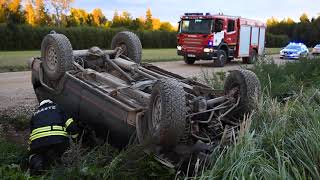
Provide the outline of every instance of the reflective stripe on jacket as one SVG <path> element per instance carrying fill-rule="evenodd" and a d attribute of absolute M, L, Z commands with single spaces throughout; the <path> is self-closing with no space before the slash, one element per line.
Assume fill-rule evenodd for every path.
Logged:
<path fill-rule="evenodd" d="M 34 149 L 68 141 L 67 134 L 73 135 L 77 134 L 77 127 L 74 122 L 73 119 L 68 117 L 65 112 L 60 109 L 55 103 L 48 103 L 39 107 L 37 111 L 34 114 L 30 122 L 30 128 L 31 132 L 29 140 L 31 150 Z"/>

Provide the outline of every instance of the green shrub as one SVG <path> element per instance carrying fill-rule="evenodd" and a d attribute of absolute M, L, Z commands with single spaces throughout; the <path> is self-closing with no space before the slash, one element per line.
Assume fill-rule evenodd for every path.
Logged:
<path fill-rule="evenodd" d="M 281 65 L 276 64 L 273 60 L 269 61 L 264 59 L 259 63 L 254 65 L 252 69 L 257 75 L 260 80 L 263 89 L 269 93 L 273 97 L 277 96 L 280 97 L 285 97 L 289 95 L 299 91 L 301 87 L 305 88 L 309 88 L 313 87 L 320 88 L 320 59 L 316 59 L 308 60 L 305 59 L 294 61 Z"/>
<path fill-rule="evenodd" d="M 51 30 L 55 30 L 56 32 L 64 34 L 68 37 L 72 44 L 74 49 L 85 49 L 89 48 L 93 46 L 97 46 L 103 48 L 110 48 L 111 41 L 116 33 L 124 30 L 126 30 L 122 28 L 118 29 L 110 29 L 84 26 L 64 28 L 66 27 L 33 27 L 26 25 L 19 25 L 9 26 L 2 24 L 0 27 L 0 38 L 3 43 L 0 44 L 0 50 L 33 50 L 40 49 L 42 40 L 44 36 L 50 32 Z M 142 43 L 143 48 L 172 48 L 176 46 L 176 32 L 158 31 L 138 31 L 134 33 L 136 33 L 139 37 Z"/>
<path fill-rule="evenodd" d="M 266 36 L 266 47 L 282 47 L 286 46 L 289 42 L 290 40 L 288 36 L 286 35 L 277 35 L 269 33 L 267 33 Z"/>
<path fill-rule="evenodd" d="M 320 108 L 319 104 L 314 97 L 314 92 L 318 92 L 318 90 L 311 90 L 298 95 L 284 103 L 279 102 L 267 96 L 264 97 L 257 111 L 249 121 L 251 121 L 251 126 L 250 130 L 245 132 L 243 136 L 238 140 L 237 144 L 223 151 L 215 151 L 211 157 L 212 164 L 200 177 L 200 179 L 318 179 L 320 170 L 319 162 L 320 152 Z"/>
<path fill-rule="evenodd" d="M 8 142 L 7 140 L 1 139 L 0 140 L 0 166 L 2 165 L 19 164 L 22 159 L 23 158 L 24 158 L 27 152 L 25 147 L 14 143 Z"/>

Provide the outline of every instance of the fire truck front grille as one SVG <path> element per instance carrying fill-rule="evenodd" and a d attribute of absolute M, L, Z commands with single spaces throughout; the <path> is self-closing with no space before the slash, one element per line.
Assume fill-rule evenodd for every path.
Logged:
<path fill-rule="evenodd" d="M 185 38 L 184 40 L 184 44 L 188 46 L 188 45 L 192 45 L 190 46 L 195 45 L 202 45 L 202 39 L 189 38 Z"/>

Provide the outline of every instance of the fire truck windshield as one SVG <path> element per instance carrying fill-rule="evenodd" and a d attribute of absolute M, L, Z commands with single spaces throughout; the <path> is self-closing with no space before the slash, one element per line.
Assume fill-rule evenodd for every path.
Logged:
<path fill-rule="evenodd" d="M 212 19 L 183 19 L 185 20 L 181 20 L 180 25 L 179 33 L 196 34 L 207 34 L 211 33 L 213 21 Z"/>

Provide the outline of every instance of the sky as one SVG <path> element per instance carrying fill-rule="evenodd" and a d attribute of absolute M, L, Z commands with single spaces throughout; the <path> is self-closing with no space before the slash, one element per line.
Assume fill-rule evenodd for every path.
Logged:
<path fill-rule="evenodd" d="M 144 16 L 147 8 L 151 8 L 152 13 L 154 18 L 159 18 L 163 21 L 168 21 L 173 24 L 179 21 L 180 16 L 187 12 L 209 12 L 213 14 L 220 13 L 254 19 L 260 20 L 265 22 L 267 19 L 273 16 L 279 19 L 290 17 L 297 21 L 299 20 L 300 15 L 304 12 L 308 14 L 309 18 L 320 15 L 320 0 L 230 0 L 226 1 L 220 0 L 168 0 L 93 0 L 74 0 L 72 7 L 85 9 L 90 12 L 95 8 L 100 8 L 109 20 L 112 18 L 115 10 L 121 11 L 126 10 L 134 17 Z"/>

